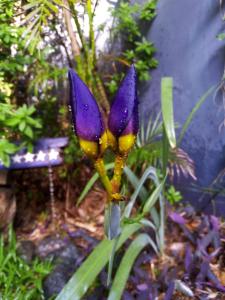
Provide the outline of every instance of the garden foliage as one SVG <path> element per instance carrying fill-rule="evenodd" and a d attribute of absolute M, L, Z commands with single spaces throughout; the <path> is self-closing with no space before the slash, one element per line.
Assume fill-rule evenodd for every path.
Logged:
<path fill-rule="evenodd" d="M 0 236 L 0 299 L 12 299 L 25 300 L 44 299 L 42 287 L 42 280 L 48 275 L 51 270 L 51 262 L 41 262 L 36 259 L 36 260 L 29 264 L 22 259 L 17 252 L 17 247 L 15 234 L 11 228 L 9 229 L 8 240 L 4 241 L 3 235 Z"/>

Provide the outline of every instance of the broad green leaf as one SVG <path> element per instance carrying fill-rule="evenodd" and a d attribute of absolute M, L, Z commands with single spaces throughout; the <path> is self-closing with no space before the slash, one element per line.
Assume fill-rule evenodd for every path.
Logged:
<path fill-rule="evenodd" d="M 4 150 L 2 151 L 8 154 L 14 154 L 17 150 L 18 148 L 15 144 L 8 142 L 6 139 L 5 142 L 1 142 L 0 146 L 1 146 L 1 150 Z M 3 147 L 5 148 L 2 149 L 2 147 Z"/>
<path fill-rule="evenodd" d="M 98 275 L 109 260 L 113 247 L 115 241 L 104 239 L 92 252 L 72 277 L 57 297 L 56 300 L 76 300 L 80 299 L 84 296 L 88 289 L 93 283 Z M 131 225 L 126 225 L 123 229 L 116 248 L 118 250 L 129 237 L 134 233 L 141 228 L 141 224 L 129 224 Z"/>
<path fill-rule="evenodd" d="M 3 162 L 3 164 L 5 167 L 9 167 L 10 165 L 10 156 L 9 155 L 4 153 L 1 157 L 0 157 Z"/>
<path fill-rule="evenodd" d="M 20 119 L 15 116 L 13 117 L 12 117 L 6 120 L 5 123 L 7 126 L 12 126 L 13 127 L 17 125 L 20 121 Z"/>
<path fill-rule="evenodd" d="M 36 128 L 42 128 L 42 126 L 40 122 L 41 121 L 28 116 L 26 119 L 27 123 L 31 124 L 30 125 L 35 127 Z"/>
<path fill-rule="evenodd" d="M 21 123 L 19 125 L 19 129 L 22 133 L 23 132 L 26 126 L 26 122 L 25 121 L 21 121 Z"/>
<path fill-rule="evenodd" d="M 35 107 L 32 105 L 28 107 L 26 107 L 26 109 L 28 114 L 31 115 L 36 111 Z"/>
<path fill-rule="evenodd" d="M 33 132 L 30 126 L 26 126 L 25 131 L 24 129 L 24 134 L 30 138 L 33 138 Z"/>
<path fill-rule="evenodd" d="M 175 124 L 174 126 L 173 102 L 173 81 L 171 77 L 163 77 L 161 83 L 161 99 L 162 113 L 163 121 L 165 129 L 171 149 L 176 147 Z"/>
<path fill-rule="evenodd" d="M 149 236 L 146 234 L 140 234 L 131 244 L 125 253 L 118 269 L 115 276 L 108 298 L 108 300 L 120 300 L 121 298 L 127 282 L 130 272 L 135 261 L 140 252 L 150 243 Z"/>

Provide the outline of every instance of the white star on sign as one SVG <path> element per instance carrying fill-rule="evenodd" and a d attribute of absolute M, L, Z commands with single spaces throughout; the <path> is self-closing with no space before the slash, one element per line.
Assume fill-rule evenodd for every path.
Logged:
<path fill-rule="evenodd" d="M 39 151 L 37 154 L 36 160 L 42 161 L 46 161 L 45 160 L 46 153 L 42 151 Z"/>
<path fill-rule="evenodd" d="M 21 161 L 22 156 L 21 156 L 17 154 L 13 156 L 12 159 L 14 163 L 20 163 Z"/>
<path fill-rule="evenodd" d="M 25 161 L 26 162 L 33 162 L 34 158 L 34 154 L 27 152 L 29 153 L 26 153 L 25 157 L 24 155 Z"/>
<path fill-rule="evenodd" d="M 59 154 L 59 152 L 54 149 L 51 149 L 48 154 L 49 155 L 49 159 L 52 160 L 56 160 L 58 158 Z"/>

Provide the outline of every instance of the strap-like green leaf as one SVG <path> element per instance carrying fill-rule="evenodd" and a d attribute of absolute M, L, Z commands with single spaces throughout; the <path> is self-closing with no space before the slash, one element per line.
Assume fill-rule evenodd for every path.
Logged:
<path fill-rule="evenodd" d="M 127 176 L 128 179 L 136 191 L 140 183 L 139 179 L 137 177 L 131 169 L 126 166 L 125 165 L 124 171 Z M 157 211 L 155 207 L 151 207 L 153 208 L 150 210 L 151 217 L 154 222 L 154 224 L 157 226 L 155 227 L 159 227 L 160 223 L 159 216 Z M 142 185 L 138 196 L 140 197 L 143 202 L 146 201 L 148 194 L 148 193 L 145 187 Z M 152 178 L 157 186 L 159 180 L 156 178 L 157 175 L 155 171 L 154 177 L 152 173 L 152 175 L 151 180 Z M 151 168 L 153 167 L 148 167 Z M 155 176 L 155 180 L 154 178 Z M 144 177 L 144 174 L 143 175 Z"/>
<path fill-rule="evenodd" d="M 125 166 L 124 168 L 124 172 L 126 175 L 129 181 L 135 190 L 137 188 L 139 184 L 139 180 L 138 178 L 135 174 L 129 167 Z M 139 195 L 142 201 L 144 201 L 146 199 L 148 195 L 147 191 L 143 185 L 142 188 L 140 190 Z"/>
<path fill-rule="evenodd" d="M 56 300 L 77 300 L 82 298 L 94 281 L 97 276 L 101 271 L 108 261 L 112 251 L 114 242 L 113 240 L 111 241 L 106 239 L 101 242 L 98 245 L 72 277 L 64 288 L 61 292 L 57 297 Z M 141 224 L 129 224 L 131 225 L 126 225 L 123 229 L 116 248 L 118 250 L 129 237 L 135 232 L 141 228 Z"/>
<path fill-rule="evenodd" d="M 175 124 L 174 126 L 173 104 L 173 81 L 171 77 L 163 77 L 161 83 L 161 98 L 162 114 L 164 126 L 171 149 L 176 147 Z"/>
<path fill-rule="evenodd" d="M 143 187 L 143 185 L 148 178 L 150 178 L 154 181 L 157 186 L 158 184 L 158 179 L 156 171 L 156 169 L 150 166 L 150 167 L 146 169 L 141 179 L 140 180 L 138 185 L 128 204 L 125 209 L 123 216 L 127 218 L 129 218 L 130 215 L 133 207 L 138 196 L 140 192 Z"/>
<path fill-rule="evenodd" d="M 117 203 L 109 203 L 105 210 L 105 214 L 104 227 L 105 234 L 108 239 L 111 240 L 119 236 L 119 235 L 121 231 L 120 223 L 121 217 L 121 212 L 120 205 Z"/>
<path fill-rule="evenodd" d="M 159 199 L 161 193 L 165 182 L 165 177 L 164 179 L 156 188 L 152 193 L 151 195 L 146 202 L 143 208 L 143 213 L 148 213 L 150 210 L 155 204 L 157 200 L 158 199 Z"/>
<path fill-rule="evenodd" d="M 108 295 L 108 300 L 120 300 L 122 296 L 123 291 L 126 285 L 127 280 L 131 270 L 134 262 L 138 255 L 150 242 L 149 236 L 146 234 L 140 234 L 131 244 L 124 255 L 122 260 L 118 269 L 112 285 L 109 296 Z M 151 240 L 151 246 L 153 241 L 152 242 Z"/>

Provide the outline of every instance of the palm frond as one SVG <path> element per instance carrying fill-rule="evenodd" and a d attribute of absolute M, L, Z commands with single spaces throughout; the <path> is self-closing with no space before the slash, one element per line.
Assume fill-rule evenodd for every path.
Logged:
<path fill-rule="evenodd" d="M 183 149 L 179 148 L 174 148 L 176 149 L 171 149 L 169 154 L 169 158 L 168 173 L 171 179 L 172 179 L 176 176 L 179 178 L 182 173 L 185 177 L 190 177 L 195 180 L 197 179 L 195 175 L 195 169 L 194 162 L 190 157 Z"/>
<path fill-rule="evenodd" d="M 136 146 L 130 154 L 128 158 L 128 165 L 133 168 L 138 168 L 136 164 L 138 160 L 142 172 L 150 165 L 155 167 L 159 167 L 161 163 L 162 147 L 162 141 L 163 125 L 160 112 L 155 116 L 152 114 L 149 118 L 147 125 L 141 124 L 139 133 L 137 137 L 137 141 Z M 181 174 L 186 177 L 190 177 L 196 181 L 194 161 L 190 157 L 183 149 L 177 147 L 169 150 L 169 154 L 168 174 L 172 180 L 175 176 L 179 178 Z"/>
<path fill-rule="evenodd" d="M 158 137 L 159 139 L 162 134 L 162 126 L 161 113 L 159 113 L 155 116 L 152 114 L 149 118 L 147 125 L 146 127 L 143 121 L 142 124 L 141 124 L 139 133 L 137 137 L 137 147 L 140 148 L 146 145 L 146 144 L 150 144 L 153 143 Z"/>
<path fill-rule="evenodd" d="M 26 46 L 33 52 L 35 48 L 39 43 L 41 39 L 41 35 L 46 26 L 49 24 L 49 20 L 53 18 L 54 15 L 58 14 L 59 10 L 59 6 L 63 4 L 61 0 L 54 1 L 42 0 L 29 0 L 29 2 L 22 6 L 22 17 L 20 22 L 20 26 L 26 25 L 26 29 L 23 34 L 23 38 L 24 38 L 26 42 Z"/>

